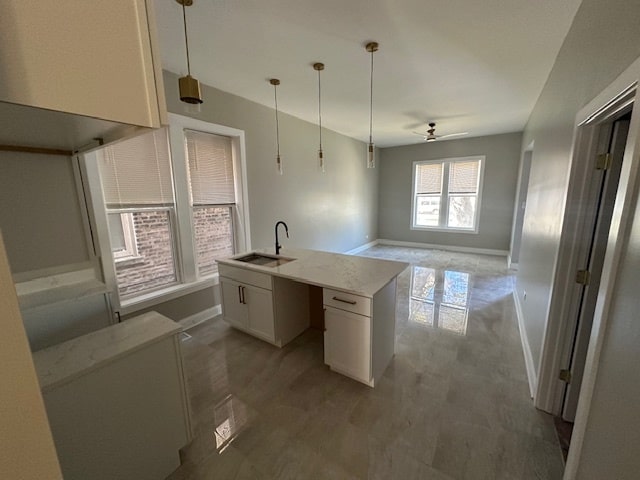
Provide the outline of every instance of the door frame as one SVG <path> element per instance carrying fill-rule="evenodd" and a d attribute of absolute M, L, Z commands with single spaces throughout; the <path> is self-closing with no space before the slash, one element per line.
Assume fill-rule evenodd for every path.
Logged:
<path fill-rule="evenodd" d="M 537 407 L 548 412 L 558 414 L 561 408 L 563 385 L 556 379 L 566 342 L 567 317 L 562 317 L 568 307 L 567 299 L 562 298 L 565 286 L 573 282 L 576 265 L 572 265 L 575 246 L 576 224 L 579 220 L 581 193 L 584 189 L 586 168 L 581 160 L 593 145 L 593 125 L 609 113 L 612 102 L 631 89 L 637 89 L 640 84 L 640 57 L 576 115 L 567 198 L 560 244 L 555 264 L 551 298 L 539 366 L 539 377 L 534 401 Z M 579 465 L 586 427 L 598 369 L 602 344 L 607 332 L 609 320 L 608 315 L 616 284 L 617 271 L 622 259 L 621 254 L 632 224 L 635 197 L 640 185 L 640 101 L 635 101 L 624 155 L 622 168 L 610 228 L 585 368 L 571 444 L 564 476 L 565 480 L 574 479 Z"/>

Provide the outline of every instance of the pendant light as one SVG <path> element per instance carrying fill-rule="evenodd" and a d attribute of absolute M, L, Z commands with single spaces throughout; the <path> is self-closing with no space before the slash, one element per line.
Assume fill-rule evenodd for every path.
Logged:
<path fill-rule="evenodd" d="M 374 62 L 373 57 L 374 52 L 378 51 L 379 44 L 375 42 L 368 42 L 365 47 L 367 52 L 370 52 L 371 56 L 370 79 L 370 117 L 369 140 L 367 158 L 367 168 L 375 168 L 374 148 L 374 144 L 372 138 L 372 118 L 373 96 L 373 72 Z"/>
<path fill-rule="evenodd" d="M 325 173 L 325 163 L 323 154 L 322 143 L 322 127 L 321 104 L 321 86 L 320 73 L 324 68 L 324 63 L 314 63 L 313 67 L 318 73 L 318 115 L 319 135 L 318 164 L 319 168 L 322 173 Z"/>
<path fill-rule="evenodd" d="M 190 65 L 190 61 L 188 41 L 186 15 L 186 7 L 193 5 L 193 0 L 175 0 L 182 6 L 183 14 L 184 34 L 185 40 L 187 67 L 187 75 L 179 78 L 179 90 L 180 100 L 191 106 L 199 112 L 199 106 L 203 103 L 199 81 L 195 78 L 191 76 Z"/>
<path fill-rule="evenodd" d="M 276 139 L 277 151 L 276 162 L 277 170 L 278 174 L 283 175 L 283 168 L 281 159 L 280 155 L 279 144 L 279 121 L 278 114 L 277 91 L 277 86 L 280 85 L 280 79 L 269 79 L 269 83 L 274 86 L 274 98 L 275 108 L 276 130 Z"/>

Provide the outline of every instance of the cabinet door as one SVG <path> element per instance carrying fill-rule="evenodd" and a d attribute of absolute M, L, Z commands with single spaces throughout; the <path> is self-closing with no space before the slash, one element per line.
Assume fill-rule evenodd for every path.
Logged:
<path fill-rule="evenodd" d="M 3 0 L 0 4 L 0 63 L 3 77 L 0 83 L 0 100 L 7 102 L 65 112 L 146 127 L 160 127 L 164 104 L 159 58 L 154 58 L 154 24 L 150 28 L 148 16 L 152 8 L 152 2 L 147 0 L 120 0 L 98 1 L 60 0 L 54 1 L 26 0 Z"/>
<path fill-rule="evenodd" d="M 220 282 L 222 294 L 222 304 L 223 316 L 225 320 L 235 326 L 242 328 L 247 328 L 247 323 L 248 309 L 246 304 L 242 302 L 242 285 L 239 283 L 224 277 L 220 277 Z"/>
<path fill-rule="evenodd" d="M 248 307 L 248 327 L 251 332 L 257 336 L 268 340 L 272 342 L 275 341 L 274 316 L 273 310 L 272 291 L 247 285 L 243 285 L 244 300 Z"/>
<path fill-rule="evenodd" d="M 324 346 L 325 364 L 340 372 L 367 383 L 371 381 L 371 318 L 327 306 L 324 315 L 325 321 Z"/>

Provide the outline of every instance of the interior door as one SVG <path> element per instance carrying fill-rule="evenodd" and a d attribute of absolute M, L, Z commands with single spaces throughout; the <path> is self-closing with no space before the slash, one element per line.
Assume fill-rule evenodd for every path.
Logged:
<path fill-rule="evenodd" d="M 562 416 L 565 421 L 573 422 L 575 418 L 591 331 L 610 226 L 629 127 L 630 113 L 613 122 L 612 128 L 602 130 L 607 133 L 607 144 L 610 161 L 609 167 L 594 175 L 596 196 L 591 221 L 586 223 L 584 245 L 583 268 L 589 272 L 588 284 L 581 287 L 573 345 L 569 366 L 570 380 L 566 385 Z"/>

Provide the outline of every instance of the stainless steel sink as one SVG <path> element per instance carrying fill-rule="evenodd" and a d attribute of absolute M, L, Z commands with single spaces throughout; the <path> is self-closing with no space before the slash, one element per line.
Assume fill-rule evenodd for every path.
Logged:
<path fill-rule="evenodd" d="M 234 260 L 251 264 L 269 267 L 273 267 L 280 266 L 287 263 L 295 260 L 296 259 L 283 257 L 266 255 L 267 254 L 255 253 L 255 252 L 234 259 Z"/>

